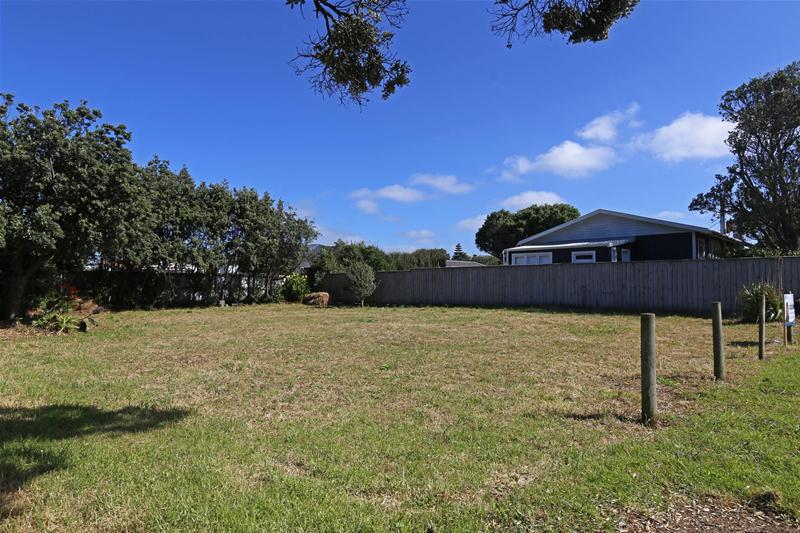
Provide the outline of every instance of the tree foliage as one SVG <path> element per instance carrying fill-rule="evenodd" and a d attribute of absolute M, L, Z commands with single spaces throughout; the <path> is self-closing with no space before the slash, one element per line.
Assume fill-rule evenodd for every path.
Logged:
<path fill-rule="evenodd" d="M 715 183 L 708 192 L 698 195 L 688 207 L 692 210 L 720 214 L 725 213 L 733 224 L 736 234 L 756 242 L 760 247 L 783 251 L 800 250 L 800 62 L 794 62 L 783 69 L 755 78 L 735 89 L 725 93 L 720 104 L 720 112 L 724 120 L 734 124 L 727 141 L 735 160 L 724 175 L 717 175 Z"/>
<path fill-rule="evenodd" d="M 398 88 L 409 84 L 411 69 L 408 63 L 398 57 L 392 50 L 394 31 L 401 27 L 408 12 L 405 0 L 285 0 L 289 6 L 301 10 L 308 4 L 322 24 L 318 32 L 306 41 L 306 47 L 298 53 L 294 63 L 298 74 L 310 73 L 312 86 L 321 94 L 339 97 L 340 101 L 363 105 L 372 91 L 380 89 L 382 98 L 387 100 Z M 492 29 L 495 33 L 506 38 L 507 46 L 511 47 L 515 40 L 552 33 L 564 33 L 570 43 L 605 40 L 614 23 L 631 14 L 639 0 L 495 0 Z"/>
<path fill-rule="evenodd" d="M 348 290 L 355 300 L 359 302 L 362 307 L 364 306 L 364 300 L 373 294 L 377 287 L 377 283 L 375 279 L 375 272 L 370 265 L 363 261 L 355 261 L 347 266 L 345 273 L 348 283 Z"/>
<path fill-rule="evenodd" d="M 490 213 L 476 234 L 476 244 L 479 249 L 496 257 L 500 257 L 503 250 L 514 246 L 523 239 L 579 217 L 580 213 L 576 208 L 568 204 L 561 203 L 555 204 L 533 205 L 513 213 L 506 210 L 501 210 Z"/>
<path fill-rule="evenodd" d="M 435 268 L 444 267 L 449 256 L 446 250 L 439 248 L 437 249 L 418 249 L 411 252 L 393 252 L 388 254 L 391 265 L 390 270 L 409 270 L 419 268 Z"/>
<path fill-rule="evenodd" d="M 340 239 L 335 242 L 333 246 L 324 248 L 312 258 L 309 274 L 315 287 L 320 287 L 321 280 L 329 273 L 344 273 L 349 266 L 358 262 L 363 262 L 370 266 L 374 272 L 391 270 L 392 264 L 388 255 L 378 247 L 361 242 L 346 242 Z"/>
<path fill-rule="evenodd" d="M 0 107 L 0 293 L 0 319 L 15 318 L 32 295 L 34 281 L 41 281 L 44 272 L 67 273 L 90 267 L 103 272 L 155 272 L 167 278 L 174 272 L 192 272 L 206 279 L 213 292 L 221 289 L 226 274 L 237 270 L 264 281 L 259 298 L 273 298 L 277 279 L 297 268 L 304 255 L 308 241 L 317 235 L 312 224 L 266 194 L 260 196 L 252 189 L 231 190 L 227 183 L 197 184 L 186 168 L 174 172 L 167 162 L 156 157 L 143 167 L 135 164 L 127 147 L 130 135 L 124 126 L 104 124 L 100 112 L 89 108 L 84 101 L 74 108 L 65 102 L 45 110 L 18 104 L 12 110 L 13 98 L 5 94 Z M 247 283 L 248 296 L 254 299 L 255 282 Z"/>
<path fill-rule="evenodd" d="M 453 260 L 462 261 L 466 261 L 470 259 L 470 256 L 465 252 L 463 250 L 461 243 L 457 243 L 453 252 L 452 257 Z"/>

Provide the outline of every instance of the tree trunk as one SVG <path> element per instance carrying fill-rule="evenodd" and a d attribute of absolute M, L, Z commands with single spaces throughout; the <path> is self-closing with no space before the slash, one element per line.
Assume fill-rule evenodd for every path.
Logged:
<path fill-rule="evenodd" d="M 4 275 L 2 297 L 2 302 L 0 302 L 0 320 L 7 321 L 12 321 L 18 318 L 21 311 L 26 284 L 28 277 L 24 275 L 19 264 L 11 263 Z"/>

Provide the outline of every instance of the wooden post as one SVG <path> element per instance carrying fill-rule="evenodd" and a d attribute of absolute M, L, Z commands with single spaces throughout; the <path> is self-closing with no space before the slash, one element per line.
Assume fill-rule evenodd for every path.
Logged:
<path fill-rule="evenodd" d="M 642 423 L 651 427 L 655 427 L 657 420 L 656 377 L 656 342 L 655 315 L 651 313 L 643 313 L 641 316 L 641 382 L 642 404 Z"/>
<path fill-rule="evenodd" d="M 721 381 L 725 379 L 724 344 L 723 340 L 722 319 L 722 313 L 721 302 L 712 302 L 712 329 L 713 343 L 714 365 L 714 375 L 716 380 Z"/>
<path fill-rule="evenodd" d="M 766 315 L 765 307 L 766 305 L 765 300 L 765 296 L 763 293 L 760 300 L 759 315 L 759 325 L 758 329 L 759 339 L 759 344 L 758 359 L 764 359 L 765 349 L 765 313 Z"/>
<path fill-rule="evenodd" d="M 787 336 L 788 344 L 791 345 L 793 344 L 793 326 L 787 326 Z"/>

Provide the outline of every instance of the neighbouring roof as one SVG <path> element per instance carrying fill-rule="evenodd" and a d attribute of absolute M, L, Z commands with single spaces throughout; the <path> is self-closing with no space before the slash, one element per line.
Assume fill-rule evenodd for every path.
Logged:
<path fill-rule="evenodd" d="M 484 267 L 484 265 L 475 261 L 463 260 L 446 260 L 445 267 L 450 268 L 457 267 L 455 268 L 462 267 Z"/>
<path fill-rule="evenodd" d="M 603 209 L 598 209 L 587 214 L 519 241 L 516 245 L 523 246 L 536 241 L 565 229 L 585 222 L 593 218 L 600 216 L 616 217 L 620 219 L 632 221 L 686 231 L 698 233 L 711 236 L 731 242 L 740 242 L 728 236 L 708 228 L 647 217 Z M 621 235 L 612 235 L 608 237 L 624 237 Z"/>
<path fill-rule="evenodd" d="M 524 245 L 506 249 L 505 252 L 519 252 L 545 250 L 583 248 L 608 248 L 627 244 L 633 242 L 635 238 L 624 239 L 597 241 L 575 242 L 571 243 L 532 245 Z"/>

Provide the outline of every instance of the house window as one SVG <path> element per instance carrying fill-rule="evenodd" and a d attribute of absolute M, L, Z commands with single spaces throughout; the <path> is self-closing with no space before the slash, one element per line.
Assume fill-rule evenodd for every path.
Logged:
<path fill-rule="evenodd" d="M 705 239 L 702 239 L 702 238 L 697 240 L 697 258 L 700 259 L 705 259 L 706 257 L 706 244 Z"/>
<path fill-rule="evenodd" d="M 513 254 L 513 265 L 533 265 L 552 264 L 552 252 L 542 252 L 536 253 Z"/>
<path fill-rule="evenodd" d="M 631 256 L 630 249 L 621 249 L 621 261 L 624 262 L 630 262 L 631 258 Z"/>
<path fill-rule="evenodd" d="M 618 260 L 618 252 L 617 247 L 612 247 L 611 250 L 611 262 L 617 262 Z"/>
<path fill-rule="evenodd" d="M 596 261 L 595 251 L 572 251 L 572 263 L 595 263 Z"/>

